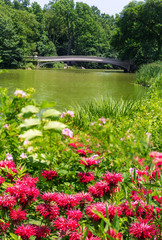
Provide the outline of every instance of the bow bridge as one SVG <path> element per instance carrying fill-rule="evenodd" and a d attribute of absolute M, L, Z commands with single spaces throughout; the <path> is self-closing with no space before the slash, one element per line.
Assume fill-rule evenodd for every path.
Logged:
<path fill-rule="evenodd" d="M 99 57 L 87 56 L 83 56 L 69 55 L 67 56 L 52 56 L 46 57 L 38 56 L 34 56 L 34 59 L 37 60 L 38 64 L 37 66 L 40 67 L 44 65 L 49 63 L 60 62 L 95 62 L 109 64 L 116 66 L 118 66 L 123 69 L 127 72 L 131 72 L 134 70 L 134 66 L 132 61 L 122 61 L 117 59 L 107 58 Z"/>

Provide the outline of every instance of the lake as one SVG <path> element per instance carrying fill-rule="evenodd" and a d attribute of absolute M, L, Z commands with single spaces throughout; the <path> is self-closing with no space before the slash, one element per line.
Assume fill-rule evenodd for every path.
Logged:
<path fill-rule="evenodd" d="M 134 84 L 135 78 L 135 74 L 132 74 L 120 72 L 111 72 L 107 70 L 70 70 L 72 69 L 64 70 L 49 70 L 9 70 L 5 73 L 0 74 L 0 87 L 4 87 L 8 89 L 10 94 L 14 92 L 16 88 L 24 90 L 27 88 L 32 88 L 36 89 L 36 93 L 32 96 L 39 102 L 43 100 L 49 101 L 53 101 L 57 103 L 56 108 L 62 110 L 70 105 L 81 104 L 91 100 L 95 98 L 99 99 L 106 96 L 116 99 L 121 97 L 125 99 L 128 98 L 138 98 L 142 96 L 145 92 L 145 88 Z"/>

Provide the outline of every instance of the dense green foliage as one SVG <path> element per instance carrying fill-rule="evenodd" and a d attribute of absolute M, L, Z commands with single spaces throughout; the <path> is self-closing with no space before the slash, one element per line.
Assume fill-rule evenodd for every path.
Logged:
<path fill-rule="evenodd" d="M 27 59 L 24 57 L 38 53 L 39 56 L 60 55 L 78 55 L 99 56 L 125 59 L 126 60 L 133 60 L 137 67 L 144 63 L 149 63 L 161 59 L 162 8 L 162 0 L 148 0 L 141 2 L 132 1 L 126 6 L 120 14 L 115 17 L 107 14 L 102 14 L 98 8 L 94 6 L 90 7 L 86 4 L 81 2 L 74 3 L 74 0 L 56 0 L 50 1 L 42 10 L 39 4 L 35 2 L 30 5 L 30 0 L 1 0 L 0 5 L 0 55 L 2 59 L 1 68 L 25 68 Z M 97 63 L 80 63 L 87 68 L 104 68 L 110 66 Z"/>
<path fill-rule="evenodd" d="M 116 19 L 117 28 L 112 40 L 112 44 L 119 54 L 122 59 L 133 59 L 137 66 L 143 63 L 149 63 L 160 59 L 162 56 L 161 47 L 162 49 L 162 38 L 161 34 L 162 30 L 162 0 L 146 0 L 142 2 L 131 1 L 127 6 L 126 5 L 120 15 Z"/>
<path fill-rule="evenodd" d="M 144 86 L 152 86 L 150 85 L 155 84 L 155 78 L 157 82 L 158 80 L 159 86 L 159 88 L 162 88 L 162 83 L 161 79 L 162 71 L 162 62 L 158 61 L 150 64 L 146 64 L 142 65 L 138 71 L 136 73 L 136 82 Z"/>
<path fill-rule="evenodd" d="M 105 99 L 80 108 L 74 112 L 68 111 L 62 114 L 53 108 L 55 104 L 44 102 L 40 105 L 31 99 L 32 89 L 15 91 L 14 95 L 8 96 L 6 89 L 1 89 L 0 94 L 0 134 L 1 138 L 0 145 L 0 201 L 0 239 L 31 240 L 43 239 L 48 240 L 56 239 L 69 240 L 111 240 L 149 239 L 153 240 L 155 236 L 157 240 L 161 239 L 162 221 L 162 198 L 161 193 L 162 179 L 160 175 L 162 154 L 161 137 L 161 100 L 159 96 L 159 84 L 155 79 L 146 96 L 141 101 L 129 102 L 115 102 Z"/>

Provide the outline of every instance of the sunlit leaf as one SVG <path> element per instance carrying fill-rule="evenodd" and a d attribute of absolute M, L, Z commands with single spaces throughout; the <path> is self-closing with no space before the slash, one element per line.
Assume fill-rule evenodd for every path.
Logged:
<path fill-rule="evenodd" d="M 43 118 L 59 118 L 61 115 L 62 114 L 58 111 L 54 109 L 49 109 L 45 111 L 44 111 L 42 115 Z"/>
<path fill-rule="evenodd" d="M 24 114 L 27 113 L 38 113 L 39 112 L 39 108 L 33 105 L 27 105 L 26 107 L 22 108 L 21 112 Z"/>
<path fill-rule="evenodd" d="M 40 125 L 41 123 L 41 121 L 39 119 L 35 118 L 28 118 L 30 119 L 25 119 L 21 125 L 20 126 L 21 128 L 26 127 L 27 128 L 33 126 Z"/>
<path fill-rule="evenodd" d="M 30 130 L 24 132 L 21 136 L 21 137 L 25 139 L 30 140 L 37 137 L 41 137 L 42 136 L 42 132 L 38 130 L 34 129 L 30 129 Z"/>
<path fill-rule="evenodd" d="M 51 122 L 46 123 L 44 127 L 44 130 L 48 130 L 61 131 L 67 127 L 65 124 L 55 121 L 51 121 Z"/>

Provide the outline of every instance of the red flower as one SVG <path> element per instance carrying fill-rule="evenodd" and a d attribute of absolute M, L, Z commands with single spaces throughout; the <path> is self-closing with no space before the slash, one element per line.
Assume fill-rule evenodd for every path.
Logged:
<path fill-rule="evenodd" d="M 80 204 L 79 203 L 79 202 L 75 195 L 73 195 L 63 194 L 65 193 L 61 194 L 58 196 L 58 199 L 56 199 L 56 202 L 60 208 L 61 207 L 68 209 L 72 208 Z"/>
<path fill-rule="evenodd" d="M 99 162 L 95 159 L 91 157 L 89 158 L 82 158 L 82 160 L 80 160 L 80 164 L 82 164 L 86 166 L 86 167 L 90 167 L 92 165 L 97 165 L 98 163 Z"/>
<path fill-rule="evenodd" d="M 94 173 L 89 172 L 85 173 L 81 172 L 77 175 L 80 177 L 80 181 L 84 183 L 87 183 L 91 181 L 94 181 Z"/>
<path fill-rule="evenodd" d="M 68 215 L 69 218 L 79 220 L 81 219 L 83 215 L 81 211 L 79 210 L 67 210 L 66 215 Z"/>
<path fill-rule="evenodd" d="M 41 198 L 47 203 L 49 203 L 53 201 L 54 202 L 56 202 L 58 200 L 59 196 L 59 194 L 58 193 L 54 193 L 46 192 L 42 194 Z"/>
<path fill-rule="evenodd" d="M 77 154 L 78 153 L 80 154 L 78 155 L 85 156 L 88 154 L 92 154 L 94 152 L 92 150 L 88 149 L 83 149 L 85 150 L 81 149 L 80 150 L 76 150 Z"/>
<path fill-rule="evenodd" d="M 127 201 L 123 202 L 120 206 L 120 208 L 122 215 L 127 217 L 130 216 L 134 216 L 134 214 L 130 208 L 130 207 Z"/>
<path fill-rule="evenodd" d="M 29 205 L 31 202 L 36 200 L 36 199 L 39 195 L 39 190 L 33 186 L 34 187 L 29 186 L 32 184 L 27 185 L 28 181 L 26 184 L 25 180 L 20 181 L 19 179 L 12 187 L 8 187 L 6 190 L 6 192 L 10 193 L 10 195 L 15 197 L 19 203 L 20 204 L 23 206 Z"/>
<path fill-rule="evenodd" d="M 110 239 L 114 238 L 113 239 L 121 240 L 123 236 L 122 235 L 121 233 L 116 233 L 114 229 L 111 228 L 109 232 L 108 230 L 107 233 L 111 238 Z M 109 240 L 109 237 L 108 238 Z"/>
<path fill-rule="evenodd" d="M 86 152 L 82 149 L 78 150 L 76 150 L 77 153 L 82 156 L 86 156 Z"/>
<path fill-rule="evenodd" d="M 102 202 L 97 202 L 99 203 L 95 203 L 90 205 L 86 208 L 86 214 L 87 214 L 94 220 L 92 221 L 96 221 L 100 220 L 100 217 L 95 213 L 93 212 L 95 211 L 100 212 L 105 218 L 106 216 L 106 206 L 107 208 L 110 220 L 112 220 L 114 217 L 116 212 L 119 217 L 121 214 L 119 207 L 115 207 L 114 205 L 108 205 L 106 202 L 106 204 Z"/>
<path fill-rule="evenodd" d="M 96 182 L 94 186 L 90 186 L 88 189 L 88 193 L 89 192 L 95 197 L 101 197 L 105 195 L 109 196 L 111 192 L 110 189 L 110 188 L 107 182 L 103 181 L 98 181 L 100 182 Z"/>
<path fill-rule="evenodd" d="M 4 209 L 11 209 L 16 205 L 16 201 L 15 197 L 8 195 L 2 194 L 4 195 L 0 196 L 0 206 Z"/>
<path fill-rule="evenodd" d="M 54 222 L 55 231 L 56 230 L 60 230 L 60 231 L 65 233 L 64 237 L 65 236 L 67 235 L 72 231 L 74 231 L 78 226 L 79 228 L 79 225 L 77 221 L 70 218 L 58 217 Z"/>
<path fill-rule="evenodd" d="M 153 199 L 155 199 L 162 207 L 162 196 L 154 196 Z"/>
<path fill-rule="evenodd" d="M 0 223 L 0 233 L 5 233 L 10 225 L 10 223 L 9 222 L 5 223 L 1 218 Z"/>
<path fill-rule="evenodd" d="M 42 226 L 36 226 L 34 227 L 35 231 L 36 239 L 34 240 L 41 240 L 41 239 L 46 237 L 48 234 L 50 237 L 50 229 L 48 227 Z"/>
<path fill-rule="evenodd" d="M 0 187 L 5 180 L 5 178 L 0 176 Z"/>
<path fill-rule="evenodd" d="M 76 194 L 75 197 L 79 203 L 81 205 L 83 205 L 81 206 L 88 204 L 86 203 L 91 203 L 93 200 L 92 195 L 91 197 L 90 193 L 88 193 L 80 192 Z"/>
<path fill-rule="evenodd" d="M 108 172 L 104 174 L 103 180 L 107 182 L 108 183 L 110 187 L 116 187 L 117 186 L 120 181 L 121 183 L 123 178 L 120 173 L 115 173 L 117 174 L 114 173 Z"/>
<path fill-rule="evenodd" d="M 130 225 L 132 226 L 129 229 L 129 233 L 138 239 L 140 239 L 141 240 L 150 238 L 155 235 L 155 226 L 153 225 L 149 225 L 145 223 L 140 223 L 136 222 Z"/>
<path fill-rule="evenodd" d="M 22 211 L 22 210 L 23 209 L 19 208 L 16 210 L 14 209 L 10 211 L 10 217 L 15 224 L 18 224 L 20 221 L 28 219 L 26 217 L 27 214 L 26 211 Z"/>
<path fill-rule="evenodd" d="M 29 224 L 28 225 L 24 225 L 18 226 L 16 230 L 15 229 L 15 234 L 18 234 L 16 235 L 21 236 L 22 239 L 25 240 L 30 240 L 28 239 L 32 236 L 35 236 L 36 234 L 35 227 Z"/>
<path fill-rule="evenodd" d="M 41 204 L 36 207 L 36 212 L 37 210 L 42 217 L 43 215 L 44 220 L 45 219 L 49 218 L 51 220 L 55 219 L 57 215 L 58 217 L 59 213 L 59 207 L 54 203 L 55 204 L 49 203 L 51 204 Z"/>
<path fill-rule="evenodd" d="M 52 170 L 45 170 L 41 173 L 42 177 L 43 175 L 45 179 L 46 177 L 47 181 L 53 180 L 52 179 L 57 176 L 57 172 Z"/>
<path fill-rule="evenodd" d="M 77 145 L 74 143 L 71 143 L 68 145 L 74 148 L 77 148 Z"/>

